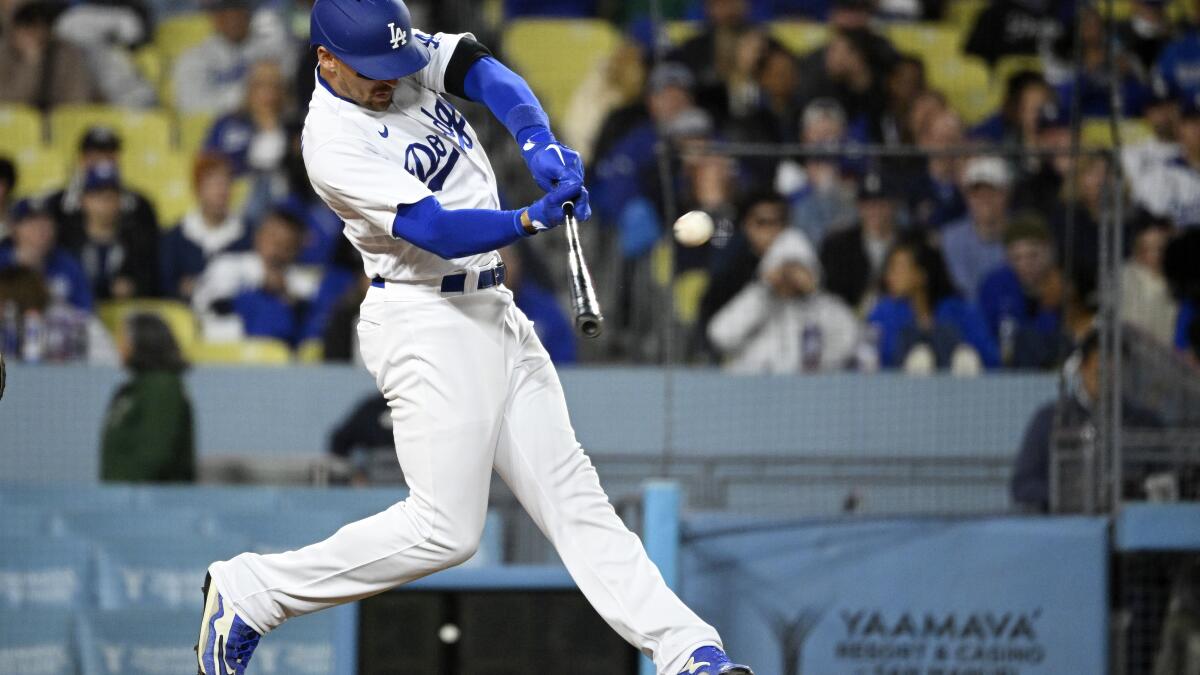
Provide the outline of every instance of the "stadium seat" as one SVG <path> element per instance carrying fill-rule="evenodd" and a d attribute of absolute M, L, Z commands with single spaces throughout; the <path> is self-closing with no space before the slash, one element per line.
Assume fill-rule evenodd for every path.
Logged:
<path fill-rule="evenodd" d="M 102 609 L 146 608 L 153 609 L 188 609 L 194 613 L 199 606 L 199 590 L 209 565 L 215 561 L 228 559 L 249 549 L 249 542 L 244 538 L 232 535 L 211 538 L 190 536 L 186 527 L 177 527 L 173 534 L 160 533 L 155 536 L 124 537 L 113 535 L 96 539 L 96 592 L 97 606 Z M 128 530 L 135 530 L 141 520 L 162 520 L 159 515 L 148 514 L 137 520 L 126 518 Z"/>
<path fill-rule="evenodd" d="M 52 673 L 58 675 L 71 675 L 80 671 L 77 654 L 76 623 L 74 612 L 66 610 L 26 610 L 18 612 L 0 612 L 0 672 L 24 675 L 28 673 Z"/>
<path fill-rule="evenodd" d="M 133 52 L 134 63 L 139 73 L 157 92 L 161 88 L 161 84 L 165 78 L 163 57 L 161 53 L 153 44 L 142 47 Z"/>
<path fill-rule="evenodd" d="M 94 125 L 106 125 L 114 128 L 121 135 L 123 154 L 148 149 L 166 153 L 170 149 L 171 131 L 168 115 L 160 110 L 133 110 L 114 106 L 94 105 L 66 105 L 55 108 L 50 115 L 50 143 L 72 156 L 76 153 L 80 139 L 88 128 Z"/>
<path fill-rule="evenodd" d="M 921 58 L 926 64 L 927 68 L 931 68 L 940 60 L 960 57 L 963 33 L 952 26 L 928 23 L 892 23 L 887 26 L 885 33 L 899 51 Z"/>
<path fill-rule="evenodd" d="M 83 540 L 61 537 L 49 538 L 44 535 L 21 537 L 6 537 L 0 549 L 0 614 L 31 608 L 54 608 L 69 609 L 89 606 L 92 602 L 91 592 L 94 586 L 91 575 L 92 546 Z"/>
<path fill-rule="evenodd" d="M 1000 58 L 993 69 L 992 78 L 998 88 L 1003 88 L 1011 76 L 1020 71 L 1031 70 L 1040 73 L 1044 72 L 1044 63 L 1040 57 L 1028 55 L 1009 55 Z"/>
<path fill-rule="evenodd" d="M 778 21 L 771 24 L 770 29 L 771 35 L 786 47 L 798 55 L 803 55 L 823 46 L 828 38 L 828 30 L 825 25 L 813 22 L 795 21 Z"/>
<path fill-rule="evenodd" d="M 664 31 L 668 41 L 672 45 L 677 46 L 682 44 L 700 33 L 703 27 L 703 23 L 696 21 L 689 21 L 680 20 L 667 22 L 664 27 Z"/>
<path fill-rule="evenodd" d="M 31 107 L 20 105 L 5 105 L 0 107 L 0 155 L 14 156 L 24 149 L 31 146 L 40 146 L 42 142 L 42 123 L 41 118 L 37 111 Z"/>
<path fill-rule="evenodd" d="M 149 199 L 154 202 L 160 224 L 164 228 L 174 227 L 193 206 L 193 193 L 191 181 L 192 171 L 192 163 L 191 156 L 181 152 L 171 152 L 162 164 L 162 173 L 156 177 L 154 182 L 147 186 L 146 192 Z"/>
<path fill-rule="evenodd" d="M 208 342 L 202 341 L 195 343 L 192 352 L 192 359 L 195 363 L 213 365 L 218 364 L 235 365 L 280 366 L 290 364 L 292 357 L 292 353 L 288 345 L 282 341 L 265 338 L 248 338 L 234 342 Z"/>
<path fill-rule="evenodd" d="M 162 55 L 166 66 L 170 68 L 179 55 L 207 39 L 213 32 L 211 21 L 207 14 L 198 12 L 175 15 L 163 20 L 157 26 L 154 43 Z"/>
<path fill-rule="evenodd" d="M 314 338 L 302 342 L 297 348 L 297 358 L 300 363 L 307 364 L 318 364 L 324 361 L 324 346 L 322 340 L 318 338 Z"/>
<path fill-rule="evenodd" d="M 709 276 L 706 270 L 687 270 L 677 275 L 673 285 L 674 295 L 674 306 L 676 317 L 685 325 L 694 324 L 699 315 L 700 303 L 709 283 Z"/>
<path fill-rule="evenodd" d="M 954 2 L 947 3 L 946 14 L 944 22 L 955 30 L 962 32 L 965 38 L 973 27 L 978 16 L 987 6 L 989 0 L 954 0 Z"/>
<path fill-rule="evenodd" d="M 68 177 L 68 159 L 54 148 L 43 146 L 29 146 L 18 151 L 13 157 L 18 173 L 18 182 L 14 193 L 18 198 L 36 195 L 61 188 Z"/>
<path fill-rule="evenodd" d="M 198 113 L 181 114 L 178 119 L 179 129 L 179 145 L 182 152 L 190 156 L 199 151 L 203 145 L 214 120 L 214 115 L 202 112 Z"/>
<path fill-rule="evenodd" d="M 614 51 L 620 38 L 619 33 L 610 23 L 596 19 L 519 19 L 509 23 L 503 35 L 504 54 L 518 72 L 522 74 L 536 93 L 552 119 L 559 119 L 564 113 L 577 85 L 600 63 Z"/>
<path fill-rule="evenodd" d="M 82 675 L 154 675 L 166 673 L 191 673 L 196 671 L 196 659 L 193 646 L 198 626 L 201 579 L 191 584 L 188 607 L 175 610 L 147 609 L 93 610 L 83 615 L 79 628 L 79 645 Z"/>
<path fill-rule="evenodd" d="M 128 316 L 138 313 L 147 313 L 156 315 L 167 324 L 185 357 L 189 357 L 197 339 L 197 328 L 195 319 L 190 308 L 182 302 L 167 300 L 141 299 L 105 302 L 101 304 L 98 311 L 99 317 L 114 339 L 123 334 Z"/>
<path fill-rule="evenodd" d="M 1107 119 L 1084 119 L 1081 139 L 1084 146 L 1111 148 L 1114 144 L 1111 125 Z M 1121 122 L 1120 129 L 1122 146 L 1127 146 L 1147 140 L 1153 137 L 1153 131 L 1143 120 L 1127 119 Z"/>
<path fill-rule="evenodd" d="M 982 61 L 968 56 L 941 61 L 929 68 L 928 75 L 931 86 L 943 91 L 952 106 L 961 114 L 968 124 L 976 124 L 995 110 L 995 102 L 988 69 Z"/>

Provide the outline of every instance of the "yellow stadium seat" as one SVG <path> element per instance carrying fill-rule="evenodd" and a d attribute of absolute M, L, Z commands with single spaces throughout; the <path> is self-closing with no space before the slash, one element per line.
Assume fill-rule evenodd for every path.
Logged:
<path fill-rule="evenodd" d="M 197 325 L 191 309 L 184 303 L 171 300 L 160 300 L 140 299 L 136 300 L 113 301 L 102 303 L 99 308 L 98 315 L 102 322 L 114 338 L 119 340 L 124 332 L 127 318 L 134 314 L 145 313 L 157 315 L 167 325 L 179 346 L 182 354 L 189 359 L 197 339 Z"/>
<path fill-rule="evenodd" d="M 811 52 L 825 44 L 828 38 L 828 30 L 825 25 L 813 22 L 793 21 L 778 21 L 771 24 L 770 31 L 773 37 L 794 53 L 801 55 Z"/>
<path fill-rule="evenodd" d="M 297 358 L 300 363 L 307 364 L 314 364 L 321 363 L 324 358 L 323 343 L 321 339 L 317 338 L 313 338 L 305 341 L 300 344 L 297 349 Z"/>
<path fill-rule="evenodd" d="M 955 0 L 947 3 L 945 23 L 961 33 L 966 36 L 973 27 L 978 16 L 988 5 L 989 0 Z"/>
<path fill-rule="evenodd" d="M 192 361 L 197 364 L 210 364 L 275 366 L 291 364 L 292 354 L 287 344 L 278 340 L 262 338 L 249 338 L 240 341 L 232 342 L 196 342 L 192 354 Z"/>
<path fill-rule="evenodd" d="M 146 45 L 133 53 L 134 63 L 140 75 L 158 91 L 164 78 L 164 64 L 161 52 L 153 45 Z"/>
<path fill-rule="evenodd" d="M 996 110 L 996 102 L 995 95 L 998 85 L 993 86 L 987 66 L 979 59 L 967 57 L 959 57 L 938 62 L 928 70 L 928 78 L 931 86 L 943 92 L 951 104 L 969 124 L 977 123 Z"/>
<path fill-rule="evenodd" d="M 701 32 L 702 28 L 702 23 L 697 21 L 684 21 L 680 20 L 667 22 L 664 28 L 669 43 L 676 46 L 684 43 Z"/>
<path fill-rule="evenodd" d="M 12 156 L 17 168 L 18 177 L 14 195 L 19 198 L 36 195 L 63 188 L 68 176 L 68 159 L 55 149 L 38 145 L 33 145 L 20 150 Z"/>
<path fill-rule="evenodd" d="M 163 228 L 173 227 L 192 206 L 193 200 L 191 181 L 191 157 L 181 153 L 169 152 L 158 161 L 136 168 L 137 175 L 127 179 L 131 185 L 143 191 L 154 204 L 160 224 Z"/>
<path fill-rule="evenodd" d="M 105 125 L 114 128 L 121 137 L 123 150 L 127 151 L 138 147 L 166 151 L 171 147 L 171 127 L 168 115 L 160 110 L 134 110 L 112 106 L 90 105 L 71 105 L 57 107 L 50 115 L 51 144 L 71 155 L 76 153 L 80 139 L 89 127 L 96 125 Z"/>
<path fill-rule="evenodd" d="M 1114 145 L 1111 125 L 1107 119 L 1089 119 L 1084 121 L 1081 136 L 1082 145 L 1094 147 L 1110 148 Z M 1121 121 L 1120 129 L 1122 146 L 1127 146 L 1147 140 L 1153 137 L 1153 131 L 1144 121 L 1133 119 Z"/>
<path fill-rule="evenodd" d="M 29 147 L 42 145 L 42 126 L 41 117 L 36 110 L 30 107 L 21 105 L 6 105 L 0 107 L 0 154 L 9 155 L 15 155 L 19 151 Z"/>
<path fill-rule="evenodd" d="M 190 154 L 198 152 L 203 145 L 214 120 L 215 116 L 209 113 L 190 113 L 179 116 L 179 146 L 181 151 Z"/>
<path fill-rule="evenodd" d="M 580 19 L 519 19 L 509 23 L 503 35 L 504 52 L 516 71 L 521 73 L 533 88 L 552 119 L 556 119 L 564 113 L 577 85 L 600 63 L 614 51 L 621 37 L 612 25 L 602 20 Z"/>
<path fill-rule="evenodd" d="M 674 283 L 674 306 L 675 314 L 679 321 L 686 325 L 694 324 L 699 315 L 700 304 L 709 282 L 709 274 L 704 270 L 689 270 L 679 274 Z"/>
<path fill-rule="evenodd" d="M 931 68 L 938 62 L 944 59 L 961 57 L 962 32 L 951 26 L 928 23 L 894 23 L 887 26 L 886 35 L 899 51 L 921 58 L 926 64 L 927 68 Z"/>
<path fill-rule="evenodd" d="M 1000 86 L 1005 86 L 1009 78 L 1020 71 L 1032 71 L 1040 73 L 1044 72 L 1044 64 L 1039 56 L 1029 55 L 1008 55 L 1000 58 L 993 69 L 991 78 Z"/>
<path fill-rule="evenodd" d="M 202 42 L 212 34 L 213 30 L 211 21 L 206 13 L 188 13 L 173 16 L 162 20 L 158 25 L 155 36 L 154 43 L 163 56 L 168 68 L 180 54 Z"/>

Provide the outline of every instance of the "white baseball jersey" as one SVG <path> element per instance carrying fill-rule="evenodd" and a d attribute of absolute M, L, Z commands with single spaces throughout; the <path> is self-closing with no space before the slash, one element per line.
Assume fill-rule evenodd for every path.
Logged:
<path fill-rule="evenodd" d="M 337 95 L 319 75 L 302 134 L 303 159 L 315 191 L 345 223 L 345 235 L 362 254 L 366 275 L 396 281 L 433 280 L 465 269 L 493 264 L 497 257 L 495 252 L 447 260 L 392 235 L 392 227 L 398 204 L 413 204 L 433 194 L 446 209 L 499 209 L 495 175 L 482 145 L 465 117 L 445 98 L 444 75 L 458 42 L 471 34 L 426 34 L 414 29 L 414 37 L 430 55 L 428 66 L 400 80 L 388 110 L 380 112 L 371 111 Z"/>

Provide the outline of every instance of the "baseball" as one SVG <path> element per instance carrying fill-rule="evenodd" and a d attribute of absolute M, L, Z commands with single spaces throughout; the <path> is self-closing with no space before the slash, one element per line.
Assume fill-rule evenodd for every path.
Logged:
<path fill-rule="evenodd" d="M 461 630 L 457 625 L 449 623 L 442 625 L 438 632 L 439 639 L 445 644 L 453 644 L 457 642 L 461 636 Z"/>
<path fill-rule="evenodd" d="M 710 215 L 703 211 L 696 210 L 685 213 L 676 220 L 673 227 L 675 238 L 682 245 L 686 247 L 696 247 L 704 244 L 712 237 L 714 230 L 714 222 Z"/>

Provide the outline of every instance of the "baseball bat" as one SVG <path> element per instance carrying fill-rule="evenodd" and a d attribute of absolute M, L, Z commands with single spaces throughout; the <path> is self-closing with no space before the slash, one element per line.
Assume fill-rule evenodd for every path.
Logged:
<path fill-rule="evenodd" d="M 603 326 L 603 316 L 596 296 L 592 279 L 584 256 L 579 238 L 578 227 L 574 212 L 574 204 L 569 201 L 563 204 L 565 220 L 564 226 L 568 245 L 568 259 L 571 299 L 574 311 L 576 328 L 585 338 L 595 338 L 601 334 Z"/>

